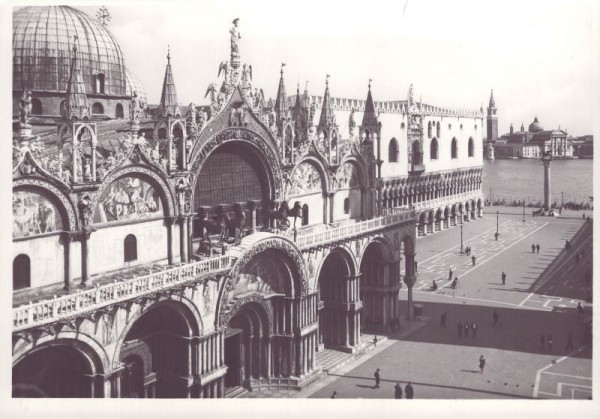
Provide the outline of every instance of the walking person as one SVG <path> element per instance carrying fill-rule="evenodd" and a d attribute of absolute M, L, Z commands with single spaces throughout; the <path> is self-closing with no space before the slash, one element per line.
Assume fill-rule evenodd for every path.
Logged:
<path fill-rule="evenodd" d="M 535 247 L 536 249 L 535 244 L 533 244 L 531 245 L 532 251 L 532 253 L 535 253 Z"/>
<path fill-rule="evenodd" d="M 486 360 L 484 356 L 482 354 L 479 359 L 479 366 L 481 375 L 483 373 L 486 362 Z"/>
<path fill-rule="evenodd" d="M 496 326 L 498 323 L 498 314 L 496 310 L 494 310 L 493 315 L 494 326 Z"/>
<path fill-rule="evenodd" d="M 478 323 L 474 322 L 471 324 L 472 334 L 472 338 L 474 339 L 476 337 L 477 333 L 477 324 Z"/>
<path fill-rule="evenodd" d="M 506 275 L 504 271 L 503 270 L 501 277 L 502 281 L 502 285 L 505 285 L 506 279 Z"/>
<path fill-rule="evenodd" d="M 441 315 L 440 326 L 441 327 L 446 328 L 447 313 L 445 312 Z"/>
<path fill-rule="evenodd" d="M 373 388 L 379 388 L 380 386 L 380 372 L 379 374 L 380 369 L 379 368 L 375 371 L 374 375 L 375 381 L 375 387 Z"/>
<path fill-rule="evenodd" d="M 536 243 L 536 248 L 537 254 L 539 254 L 540 248 L 539 242 L 537 245 Z"/>
<path fill-rule="evenodd" d="M 572 336 L 572 332 L 570 330 L 568 334 L 567 343 L 565 349 L 568 350 L 572 350 L 573 348 Z"/>
<path fill-rule="evenodd" d="M 333 391 L 333 393 L 330 398 L 332 399 L 336 399 L 337 397 L 337 392 L 335 391 Z"/>
<path fill-rule="evenodd" d="M 462 321 L 459 320 L 457 324 L 457 329 L 458 337 L 460 338 L 462 337 L 463 325 Z"/>
<path fill-rule="evenodd" d="M 451 281 L 452 280 L 453 272 L 451 268 L 450 268 L 449 272 L 448 281 Z"/>
<path fill-rule="evenodd" d="M 499 233 L 497 231 L 494 235 L 495 239 L 495 241 L 499 241 L 498 240 Z"/>
<path fill-rule="evenodd" d="M 549 334 L 547 338 L 547 342 L 548 350 L 549 353 L 552 353 L 553 341 L 552 335 Z"/>
<path fill-rule="evenodd" d="M 542 353 L 545 349 L 545 336 L 542 334 L 540 338 L 540 351 L 542 351 Z"/>
<path fill-rule="evenodd" d="M 405 394 L 407 399 L 413 399 L 414 395 L 414 390 L 412 386 L 411 382 L 407 382 L 409 383 L 405 386 Z"/>
<path fill-rule="evenodd" d="M 472 259 L 472 263 L 474 267 L 476 263 L 476 257 L 474 254 L 471 259 Z"/>
<path fill-rule="evenodd" d="M 402 399 L 402 388 L 400 384 L 400 382 L 396 382 L 398 383 L 395 386 L 395 399 Z"/>
<path fill-rule="evenodd" d="M 464 329 L 465 337 L 468 338 L 469 336 L 469 334 L 470 326 L 468 322 L 465 322 L 464 325 Z"/>

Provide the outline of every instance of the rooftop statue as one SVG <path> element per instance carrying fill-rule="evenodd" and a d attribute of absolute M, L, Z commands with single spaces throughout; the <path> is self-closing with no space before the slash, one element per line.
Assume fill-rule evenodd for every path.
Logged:
<path fill-rule="evenodd" d="M 237 18 L 232 21 L 233 25 L 231 29 L 230 28 L 231 38 L 231 54 L 239 56 L 239 41 L 241 38 L 241 36 L 239 32 L 238 27 L 239 18 Z"/>
<path fill-rule="evenodd" d="M 20 100 L 19 109 L 20 109 L 19 124 L 21 128 L 30 128 L 30 125 L 28 123 L 29 115 L 31 114 L 32 106 L 32 100 L 31 95 L 32 95 L 30 90 L 23 90 L 23 94 Z"/>

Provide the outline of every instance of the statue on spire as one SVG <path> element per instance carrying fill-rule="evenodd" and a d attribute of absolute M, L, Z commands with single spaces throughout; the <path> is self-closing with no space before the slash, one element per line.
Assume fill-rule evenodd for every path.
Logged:
<path fill-rule="evenodd" d="M 414 101 L 413 84 L 411 83 L 409 87 L 408 100 L 408 105 L 409 107 L 413 105 Z"/>
<path fill-rule="evenodd" d="M 239 32 L 238 27 L 239 18 L 236 18 L 232 21 L 233 25 L 231 29 L 230 28 L 231 40 L 231 55 L 234 56 L 239 56 L 239 41 L 241 38 L 241 36 Z"/>

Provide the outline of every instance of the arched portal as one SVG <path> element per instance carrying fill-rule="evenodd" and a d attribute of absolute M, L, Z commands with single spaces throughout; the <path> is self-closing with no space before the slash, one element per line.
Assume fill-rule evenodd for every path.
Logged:
<path fill-rule="evenodd" d="M 417 235 L 419 236 L 423 236 L 427 234 L 427 226 L 426 228 L 427 220 L 427 214 L 426 212 L 422 212 L 419 217 L 419 222 L 417 228 Z"/>
<path fill-rule="evenodd" d="M 235 237 L 235 229 L 249 228 L 255 231 L 259 230 L 266 221 L 263 216 L 265 212 L 263 206 L 273 197 L 272 184 L 272 174 L 256 148 L 245 142 L 237 141 L 232 141 L 223 144 L 212 151 L 201 168 L 196 181 L 194 195 L 194 209 L 200 216 L 194 223 L 194 237 L 212 240 L 210 236 L 217 235 L 220 240 L 228 241 L 229 237 Z M 229 223 L 229 228 L 219 228 Z M 244 220 L 244 225 L 239 221 Z"/>
<path fill-rule="evenodd" d="M 362 302 L 361 329 L 369 331 L 388 331 L 398 316 L 398 300 L 399 264 L 390 261 L 384 246 L 380 241 L 373 241 L 366 248 L 361 259 L 360 272 L 360 298 Z"/>
<path fill-rule="evenodd" d="M 268 317 L 264 307 L 254 301 L 241 306 L 231 319 L 225 334 L 225 363 L 228 369 L 225 379 L 226 394 L 231 389 L 242 386 L 248 388 L 252 388 L 252 384 L 263 379 L 267 379 L 272 375 L 271 364 L 271 336 Z M 276 362 L 277 370 L 275 375 L 282 376 L 291 376 L 287 363 L 280 364 Z"/>
<path fill-rule="evenodd" d="M 191 337 L 199 335 L 199 326 L 190 310 L 182 303 L 168 301 L 157 303 L 135 320 L 126 335 L 120 350 L 120 359 L 124 364 L 126 368 L 121 378 L 121 397 L 158 398 L 176 398 L 189 397 L 191 390 L 187 383 L 193 381 L 191 371 L 192 346 Z"/>
<path fill-rule="evenodd" d="M 360 343 L 359 327 L 360 323 L 360 308 L 348 311 L 346 307 L 350 304 L 359 301 L 359 284 L 354 269 L 354 265 L 348 251 L 338 248 L 329 253 L 322 264 L 318 278 L 319 300 L 318 311 L 319 327 L 319 344 L 324 344 L 325 347 L 346 351 L 350 351 Z"/>
<path fill-rule="evenodd" d="M 97 389 L 94 382 L 96 370 L 90 358 L 73 344 L 62 343 L 44 346 L 27 355 L 13 367 L 13 388 L 12 393 L 13 397 L 76 398 L 86 398 L 102 396 L 102 387 Z"/>

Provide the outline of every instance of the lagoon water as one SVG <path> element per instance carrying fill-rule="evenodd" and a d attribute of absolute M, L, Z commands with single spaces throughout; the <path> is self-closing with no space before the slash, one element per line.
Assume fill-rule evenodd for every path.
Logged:
<path fill-rule="evenodd" d="M 543 200 L 544 180 L 544 168 L 541 160 L 529 159 L 516 160 L 508 159 L 484 160 L 482 189 L 486 199 L 490 200 L 490 188 L 493 201 L 499 199 L 514 200 L 539 201 Z M 593 159 L 575 159 L 571 160 L 553 160 L 550 167 L 551 173 L 551 201 L 561 203 L 561 192 L 564 192 L 564 202 L 589 203 L 593 192 Z"/>

